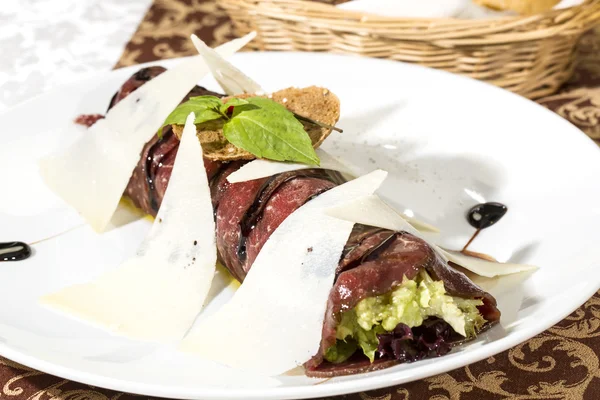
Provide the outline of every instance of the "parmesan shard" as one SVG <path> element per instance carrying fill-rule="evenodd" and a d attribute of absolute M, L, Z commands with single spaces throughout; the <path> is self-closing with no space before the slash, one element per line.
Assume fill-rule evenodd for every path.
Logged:
<path fill-rule="evenodd" d="M 351 175 L 353 175 L 352 169 L 345 165 L 339 160 L 322 149 L 316 149 L 315 151 L 320 160 L 320 166 L 309 165 L 301 163 L 281 162 L 262 159 L 256 159 L 244 165 L 239 169 L 231 174 L 227 178 L 228 182 L 235 183 L 253 180 L 291 171 L 306 169 L 312 169 L 316 168 L 333 170 Z"/>
<path fill-rule="evenodd" d="M 320 148 L 315 150 L 317 155 L 321 161 L 318 167 L 300 163 L 293 163 L 281 162 L 263 159 L 254 160 L 244 165 L 239 169 L 228 176 L 227 181 L 231 183 L 236 183 L 253 180 L 275 175 L 281 173 L 298 170 L 316 168 L 327 169 L 337 171 L 350 176 L 356 176 L 355 171 L 337 158 Z M 439 233 L 440 231 L 437 227 L 417 219 L 403 215 L 403 218 L 420 231 Z M 372 201 L 378 201 L 383 203 L 381 210 L 390 207 L 377 197 L 377 199 Z"/>
<path fill-rule="evenodd" d="M 191 39 L 199 54 L 203 57 L 213 76 L 227 95 L 237 95 L 246 93 L 251 94 L 265 93 L 261 86 L 230 63 L 223 56 L 213 49 L 208 46 L 193 33 Z"/>
<path fill-rule="evenodd" d="M 421 237 L 418 231 L 428 231 L 439 232 L 438 229 L 428 224 L 412 218 L 408 218 L 401 215 L 376 195 L 371 195 L 356 199 L 348 203 L 337 206 L 327 210 L 327 214 L 334 217 L 342 219 L 351 220 L 356 223 L 384 228 L 392 230 L 403 230 Z"/>
<path fill-rule="evenodd" d="M 108 111 L 106 118 L 98 121 L 62 154 L 40 160 L 40 172 L 46 184 L 67 203 L 77 210 L 96 232 L 101 232 L 106 228 L 130 179 L 133 170 L 138 162 L 142 148 L 158 130 L 168 116 L 195 84 L 209 72 L 209 68 L 200 56 L 196 56 L 188 59 L 143 85 Z M 225 44 L 214 50 L 223 56 L 230 56 L 250 41 L 256 34 L 251 34 Z"/>
<path fill-rule="evenodd" d="M 92 282 L 71 286 L 42 298 L 42 303 L 110 330 L 117 334 L 141 340 L 166 341 L 181 339 L 190 328 L 202 307 L 210 288 L 215 271 L 216 257 L 215 228 L 209 187 L 203 162 L 201 146 L 195 135 L 194 114 L 190 113 L 187 120 L 167 190 L 159 211 L 151 230 L 133 257 L 127 260 L 117 268 L 102 275 Z"/>
<path fill-rule="evenodd" d="M 486 277 L 493 277 L 534 270 L 538 268 L 530 265 L 494 262 L 468 256 L 458 252 L 447 251 L 432 243 L 425 238 L 397 212 L 375 195 L 369 195 L 331 208 L 326 211 L 327 215 L 347 221 L 398 231 L 406 231 L 428 242 L 444 260 L 452 262 L 478 275 Z"/>
<path fill-rule="evenodd" d="M 438 251 L 442 252 L 448 261 L 452 262 L 478 275 L 489 278 L 517 273 L 537 270 L 539 268 L 533 265 L 509 263 L 501 263 L 485 260 L 475 257 L 471 257 L 455 251 L 449 251 L 444 249 L 438 248 Z"/>
<path fill-rule="evenodd" d="M 416 218 L 407 216 L 406 214 L 402 214 L 402 216 L 407 222 L 418 230 L 418 231 L 423 232 L 440 233 L 440 229 L 435 226 L 428 223 L 420 220 Z"/>
<path fill-rule="evenodd" d="M 217 312 L 198 324 L 183 341 L 181 348 L 232 367 L 270 376 L 281 374 L 303 364 L 318 352 L 327 301 L 333 282 L 337 265 L 354 223 L 327 216 L 325 210 L 348 199 L 371 194 L 380 186 L 388 173 L 378 170 L 327 191 L 298 209 L 285 219 L 265 243 L 243 283 L 232 299 Z"/>

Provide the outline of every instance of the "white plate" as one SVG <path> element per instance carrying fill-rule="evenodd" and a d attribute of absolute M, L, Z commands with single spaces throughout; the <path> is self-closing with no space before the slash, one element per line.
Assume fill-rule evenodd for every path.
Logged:
<path fill-rule="evenodd" d="M 70 284 L 87 281 L 131 255 L 151 224 L 145 218 L 100 235 L 81 225 L 81 219 L 40 184 L 34 159 L 57 149 L 86 131 L 70 123 L 78 113 L 103 113 L 113 93 L 139 66 L 111 72 L 44 94 L 0 116 L 0 170 L 2 174 L 0 201 L 0 241 L 17 240 L 34 241 L 79 225 L 72 231 L 33 246 L 36 254 L 27 261 L 0 264 L 0 354 L 21 363 L 46 372 L 101 387 L 149 395 L 183 398 L 224 399 L 294 398 L 327 396 L 393 385 L 437 374 L 475 362 L 511 347 L 550 327 L 573 311 L 598 289 L 600 281 L 600 248 L 597 244 L 600 216 L 600 153 L 597 147 L 572 125 L 542 107 L 500 89 L 450 74 L 389 61 L 322 54 L 246 53 L 234 56 L 234 62 L 270 91 L 289 86 L 323 85 L 342 98 L 341 134 L 333 133 L 324 147 L 363 166 L 366 171 L 379 166 L 391 172 L 382 192 L 396 206 L 443 229 L 438 241 L 449 248 L 459 248 L 473 231 L 463 216 L 469 207 L 484 200 L 507 203 L 509 211 L 502 221 L 480 235 L 471 249 L 492 254 L 501 260 L 536 264 L 542 268 L 531 277 L 508 277 L 496 282 L 483 282 L 498 299 L 503 322 L 473 342 L 444 357 L 395 367 L 377 372 L 334 379 L 324 382 L 299 375 L 272 379 L 249 376 L 176 351 L 174 346 L 163 346 L 124 339 L 42 308 L 36 303 L 39 296 Z M 232 292 L 226 288 L 212 303 L 216 305 Z M 160 63 L 172 67 L 178 59 Z M 216 89 L 213 80 L 204 83 Z"/>

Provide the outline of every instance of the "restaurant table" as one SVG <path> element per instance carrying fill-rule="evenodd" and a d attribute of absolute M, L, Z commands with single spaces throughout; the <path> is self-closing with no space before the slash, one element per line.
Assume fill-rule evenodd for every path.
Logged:
<path fill-rule="evenodd" d="M 509 350 L 474 364 L 446 373 L 395 387 L 329 398 L 337 400 L 398 400 L 417 399 L 448 400 L 515 399 L 600 399 L 600 291 L 583 305 L 561 322 L 539 335 Z M 111 65 L 118 68 L 145 62 L 196 54 L 188 37 L 194 32 L 210 45 L 215 46 L 233 37 L 232 23 L 212 0 L 153 0 L 135 0 L 127 2 L 112 0 L 77 2 L 70 0 L 73 6 L 64 8 L 72 14 L 76 3 L 79 10 L 105 29 L 112 23 L 116 24 L 110 40 L 103 43 L 102 60 L 84 51 L 86 59 L 76 65 L 46 61 L 46 70 L 54 65 L 57 72 L 50 75 L 55 82 L 58 72 L 89 70 L 94 65 L 104 67 L 110 54 L 126 45 L 117 63 L 116 56 Z M 580 43 L 577 66 L 573 78 L 556 94 L 537 101 L 567 119 L 600 144 L 600 27 L 585 34 Z M 139 399 L 144 397 L 121 393 L 74 382 L 33 370 L 0 357 L 0 398 L 9 400 L 24 399 L 38 400 L 53 399 Z M 57 31 L 56 24 L 46 25 L 45 35 L 63 35 L 56 40 L 55 47 L 75 47 L 81 52 L 81 46 L 64 45 L 67 37 L 80 38 L 91 33 L 80 19 L 79 29 L 74 29 L 67 24 Z M 10 91 L 15 81 L 14 75 L 21 69 L 5 60 L 0 63 L 1 93 L 10 93 L 15 99 L 25 94 Z M 17 37 L 11 42 L 5 25 L 0 24 L 0 46 L 5 56 L 19 51 L 18 43 L 28 42 Z M 41 75 L 38 58 L 28 64 L 22 60 L 22 68 L 33 66 L 29 75 Z M 17 8 L 13 7 L 14 16 L 0 14 L 0 23 L 16 19 Z M 51 1 L 23 0 L 19 5 L 34 6 Z M 18 4 L 11 0 L 3 0 L 2 7 L 13 5 Z M 64 14 L 54 10 L 58 18 L 66 19 Z M 27 77 L 20 76 L 19 80 L 27 81 Z M 22 35 L 26 38 L 26 23 Z M 136 31 L 134 24 L 141 20 Z"/>

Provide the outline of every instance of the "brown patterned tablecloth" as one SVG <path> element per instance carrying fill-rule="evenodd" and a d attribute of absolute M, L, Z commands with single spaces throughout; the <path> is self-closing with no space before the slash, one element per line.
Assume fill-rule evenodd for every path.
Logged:
<path fill-rule="evenodd" d="M 443 400 L 520 399 L 600 399 L 600 291 L 574 313 L 549 330 L 510 350 L 469 366 L 430 378 L 400 386 L 332 398 L 339 400 L 395 400 L 422 399 Z M 213 0 L 155 0 L 153 4 L 128 45 L 117 66 L 124 66 L 156 60 L 194 54 L 194 50 L 188 38 L 191 33 L 196 33 L 212 47 L 232 38 L 232 26 L 225 14 L 217 8 Z M 543 99 L 538 102 L 553 110 L 579 127 L 600 145 L 600 27 L 586 35 L 581 42 L 576 72 L 573 77 L 558 94 Z M 91 399 L 127 399 L 140 397 L 92 387 L 42 373 L 0 358 L 0 398 L 14 400 L 29 399 L 33 400 L 62 399 L 76 400 Z"/>

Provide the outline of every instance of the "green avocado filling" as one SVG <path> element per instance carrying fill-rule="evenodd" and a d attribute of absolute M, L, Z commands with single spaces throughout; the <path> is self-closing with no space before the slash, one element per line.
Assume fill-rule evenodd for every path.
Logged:
<path fill-rule="evenodd" d="M 437 317 L 443 319 L 458 333 L 466 337 L 473 337 L 486 321 L 476 307 L 484 303 L 480 300 L 473 300 L 447 295 L 442 281 L 434 281 L 424 269 L 413 281 L 404 277 L 403 282 L 392 291 L 382 295 L 363 299 L 351 310 L 343 312 L 336 333 L 337 342 L 326 351 L 325 358 L 328 362 L 337 363 L 345 361 L 359 348 L 373 363 L 379 342 L 377 335 L 392 331 L 401 322 L 412 328 L 419 326 L 429 317 Z"/>

